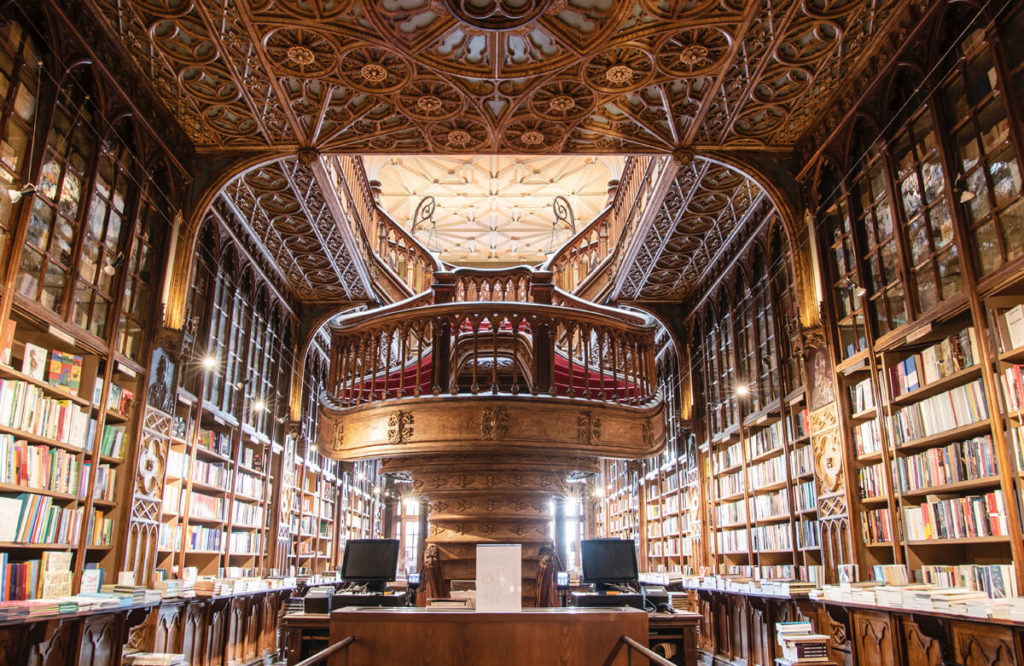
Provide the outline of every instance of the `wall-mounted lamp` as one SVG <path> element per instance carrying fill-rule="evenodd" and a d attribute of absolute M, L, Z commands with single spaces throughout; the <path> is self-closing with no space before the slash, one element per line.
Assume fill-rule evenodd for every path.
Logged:
<path fill-rule="evenodd" d="M 267 407 L 266 402 L 262 399 L 258 399 L 253 402 L 252 407 L 253 412 L 261 412 L 265 411 Z"/>
<path fill-rule="evenodd" d="M 738 397 L 744 397 L 750 394 L 750 388 L 745 384 L 741 384 L 735 387 L 735 395 Z"/>
<path fill-rule="evenodd" d="M 19 189 L 15 186 L 12 185 L 7 188 L 6 192 L 12 203 L 18 203 L 23 197 L 35 195 L 36 191 L 36 186 L 32 184 L 28 184 Z"/>
<path fill-rule="evenodd" d="M 959 201 L 962 203 L 966 203 L 974 199 L 976 195 L 968 188 L 966 180 L 963 174 L 958 174 L 954 183 L 954 191 L 959 194 Z"/>
<path fill-rule="evenodd" d="M 216 356 L 212 355 L 208 355 L 203 358 L 201 362 L 204 369 L 211 371 L 215 369 L 217 365 L 217 360 Z"/>
<path fill-rule="evenodd" d="M 125 261 L 125 256 L 123 252 L 119 252 L 113 260 L 112 262 L 106 264 L 102 269 L 105 274 L 109 276 L 115 275 L 116 271 Z"/>

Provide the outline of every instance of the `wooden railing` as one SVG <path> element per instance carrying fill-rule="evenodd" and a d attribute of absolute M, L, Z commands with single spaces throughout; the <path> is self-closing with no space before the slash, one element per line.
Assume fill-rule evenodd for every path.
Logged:
<path fill-rule="evenodd" d="M 376 401 L 444 394 L 547 394 L 643 406 L 657 399 L 654 334 L 655 324 L 645 317 L 595 305 L 587 308 L 501 301 L 447 302 L 411 307 L 413 300 L 343 319 L 332 327 L 327 399 L 343 408 Z"/>
<path fill-rule="evenodd" d="M 354 636 L 349 636 L 342 640 L 333 644 L 311 656 L 297 663 L 295 666 L 319 666 L 326 663 L 329 658 L 340 652 L 344 651 L 344 659 L 343 664 L 348 664 L 348 652 L 347 648 L 356 640 Z"/>
<path fill-rule="evenodd" d="M 528 266 L 520 266 L 507 269 L 499 270 L 468 268 L 458 268 L 452 271 L 436 272 L 433 290 L 435 303 L 458 302 L 484 302 L 551 303 L 553 285 L 550 273 L 536 270 Z"/>
<path fill-rule="evenodd" d="M 565 291 L 578 293 L 589 285 L 605 268 L 609 266 L 626 239 L 636 220 L 647 203 L 654 183 L 667 158 L 648 156 L 633 156 L 627 160 L 610 206 L 566 243 L 542 266 L 543 270 L 551 271 L 555 285 Z"/>
<path fill-rule="evenodd" d="M 332 167 L 338 169 L 333 175 L 339 186 L 344 188 L 349 196 L 341 197 L 345 209 L 347 220 L 356 236 L 364 239 L 368 261 L 380 261 L 407 288 L 407 294 L 416 294 L 428 289 L 433 280 L 432 273 L 443 268 L 441 262 L 418 240 L 387 214 L 377 203 L 359 156 L 335 156 Z"/>
<path fill-rule="evenodd" d="M 648 662 L 662 666 L 675 666 L 672 662 L 658 655 L 648 648 L 630 637 L 624 635 L 620 637 L 620 641 L 605 664 L 610 664 L 614 662 L 619 653 L 624 646 L 627 651 L 627 665 L 632 666 L 633 662 L 633 653 L 636 652 Z"/>

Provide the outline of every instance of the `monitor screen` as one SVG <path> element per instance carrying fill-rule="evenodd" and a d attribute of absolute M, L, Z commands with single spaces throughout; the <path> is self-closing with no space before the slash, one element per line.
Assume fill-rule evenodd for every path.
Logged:
<path fill-rule="evenodd" d="M 342 570 L 342 579 L 351 582 L 382 582 L 395 581 L 399 548 L 399 541 L 395 539 L 366 539 L 346 541 Z"/>
<path fill-rule="evenodd" d="M 633 582 L 637 580 L 638 574 L 635 543 L 631 540 L 611 539 L 593 539 L 580 541 L 583 579 L 588 583 L 612 583 Z"/>

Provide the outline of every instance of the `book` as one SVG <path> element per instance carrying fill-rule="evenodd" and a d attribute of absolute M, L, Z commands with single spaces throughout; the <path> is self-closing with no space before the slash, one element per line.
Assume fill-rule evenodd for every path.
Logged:
<path fill-rule="evenodd" d="M 48 551 L 43 553 L 41 561 L 42 575 L 39 597 L 45 599 L 54 599 L 72 595 L 72 576 L 71 567 L 73 554 L 69 551 Z"/>
<path fill-rule="evenodd" d="M 21 372 L 35 379 L 42 381 L 47 368 L 47 350 L 31 343 L 26 342 Z"/>
<path fill-rule="evenodd" d="M 52 350 L 51 355 L 47 380 L 53 386 L 67 389 L 71 395 L 77 396 L 79 391 L 82 373 L 82 357 L 57 350 Z"/>
<path fill-rule="evenodd" d="M 1012 350 L 1024 345 L 1024 304 L 1019 304 L 1005 311 L 1003 317 L 1005 322 L 1008 341 Z"/>
<path fill-rule="evenodd" d="M 104 570 L 99 568 L 87 568 L 83 570 L 80 586 L 79 594 L 93 594 L 98 593 L 103 583 Z"/>
<path fill-rule="evenodd" d="M 11 361 L 14 336 L 17 322 L 12 319 L 8 319 L 4 324 L 2 332 L 0 335 L 0 364 L 6 365 L 10 365 Z"/>

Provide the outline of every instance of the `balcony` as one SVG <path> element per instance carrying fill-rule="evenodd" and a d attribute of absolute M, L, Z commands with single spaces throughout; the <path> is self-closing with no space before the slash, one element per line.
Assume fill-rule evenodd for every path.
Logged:
<path fill-rule="evenodd" d="M 598 457 L 636 458 L 651 455 L 660 448 L 663 437 L 662 403 L 655 376 L 655 322 L 643 314 L 599 306 L 576 298 L 552 285 L 550 272 L 520 267 L 497 271 L 467 268 L 434 272 L 431 290 L 390 306 L 341 318 L 332 325 L 329 378 L 320 406 L 319 447 L 326 456 L 343 460 L 445 453 L 523 452 Z"/>

